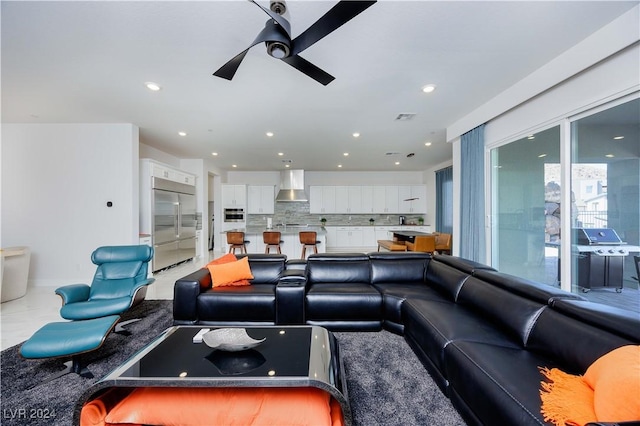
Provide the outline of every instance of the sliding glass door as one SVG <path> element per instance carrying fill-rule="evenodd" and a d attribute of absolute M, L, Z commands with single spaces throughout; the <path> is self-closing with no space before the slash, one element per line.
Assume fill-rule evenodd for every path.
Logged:
<path fill-rule="evenodd" d="M 572 225 L 576 230 L 572 235 L 572 283 L 574 290 L 588 291 L 595 286 L 620 291 L 626 287 L 638 289 L 637 273 L 633 258 L 640 245 L 640 99 L 635 99 L 572 121 L 571 129 L 571 191 L 576 203 Z M 597 236 L 603 233 L 606 237 L 599 237 L 603 246 L 588 248 L 577 238 L 585 233 L 582 229 Z M 612 234 L 607 229 L 613 230 L 626 245 L 617 246 L 615 241 L 608 242 L 603 240 Z"/>
<path fill-rule="evenodd" d="M 556 126 L 551 128 L 525 137 L 491 151 L 492 212 L 492 266 L 503 272 L 554 285 L 558 280 L 558 262 L 561 206 L 560 193 L 560 127 Z"/>
<path fill-rule="evenodd" d="M 562 276 L 566 278 L 561 287 L 576 292 L 588 292 L 593 287 L 604 287 L 604 293 L 638 289 L 638 272 L 634 260 L 640 253 L 640 100 L 636 97 L 562 121 L 567 124 L 557 125 L 490 150 L 491 168 L 491 265 L 503 272 L 559 287 Z M 585 230 L 613 230 L 621 239 L 603 247 L 584 248 L 584 241 L 577 238 Z M 567 183 L 568 188 L 562 188 L 562 175 Z M 560 252 L 565 256 L 560 263 Z"/>

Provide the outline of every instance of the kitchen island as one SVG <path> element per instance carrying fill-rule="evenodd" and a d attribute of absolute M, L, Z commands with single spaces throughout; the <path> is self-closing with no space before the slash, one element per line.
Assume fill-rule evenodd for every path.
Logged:
<path fill-rule="evenodd" d="M 326 232 L 325 228 L 320 226 L 300 225 L 295 225 L 283 225 L 275 226 L 271 229 L 262 226 L 251 226 L 244 228 L 231 229 L 222 233 L 238 231 L 245 232 L 245 240 L 250 242 L 246 244 L 248 253 L 264 253 L 265 249 L 265 245 L 263 241 L 263 232 L 268 231 L 274 231 L 281 232 L 281 248 L 282 254 L 286 254 L 288 259 L 301 259 L 302 249 L 299 239 L 299 232 L 306 231 L 312 231 L 317 233 L 317 240 L 321 242 L 317 246 L 319 254 L 326 252 Z M 226 251 L 228 251 L 228 245 L 226 245 Z M 308 249 L 307 255 L 311 253 Z"/>

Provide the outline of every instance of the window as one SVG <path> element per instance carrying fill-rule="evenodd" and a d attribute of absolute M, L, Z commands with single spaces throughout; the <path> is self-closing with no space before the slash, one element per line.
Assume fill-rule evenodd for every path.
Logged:
<path fill-rule="evenodd" d="M 624 250 L 622 254 L 617 246 L 613 246 L 613 253 L 609 253 L 610 244 L 600 253 L 593 248 L 585 247 L 578 239 L 582 229 L 611 229 L 631 248 L 640 249 L 640 217 L 640 99 L 636 99 L 573 121 L 571 125 L 571 188 L 577 209 L 577 214 L 571 225 L 577 229 L 573 234 L 571 271 L 573 291 L 588 291 L 596 287 L 611 291 L 616 289 L 621 291 L 623 287 L 638 289 L 638 282 L 632 278 L 636 272 L 633 262 L 633 250 Z"/>
<path fill-rule="evenodd" d="M 554 127 L 525 137 L 491 151 L 492 210 L 494 221 L 492 228 L 492 265 L 501 271 L 556 286 L 558 279 L 558 263 L 561 207 L 560 168 L 560 126 Z"/>

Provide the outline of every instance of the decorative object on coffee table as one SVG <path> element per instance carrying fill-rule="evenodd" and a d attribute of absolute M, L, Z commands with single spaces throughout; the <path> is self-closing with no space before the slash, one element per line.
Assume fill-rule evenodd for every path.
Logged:
<path fill-rule="evenodd" d="M 246 350 L 254 347 L 266 340 L 266 338 L 258 339 L 254 339 L 249 336 L 245 328 L 222 328 L 209 331 L 203 335 L 203 340 L 206 345 L 214 349 L 225 351 L 233 352 Z"/>

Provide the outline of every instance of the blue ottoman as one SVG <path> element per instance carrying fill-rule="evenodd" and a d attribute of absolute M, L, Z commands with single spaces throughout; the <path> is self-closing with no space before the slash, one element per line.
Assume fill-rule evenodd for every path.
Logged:
<path fill-rule="evenodd" d="M 71 361 L 65 370 L 45 379 L 42 383 L 48 382 L 69 373 L 77 373 L 83 377 L 92 378 L 93 374 L 85 367 L 81 365 L 78 355 L 93 351 L 101 347 L 107 336 L 114 328 L 121 316 L 115 315 L 105 317 L 79 321 L 49 323 L 35 332 L 33 336 L 24 343 L 20 349 L 20 354 L 26 359 L 36 359 L 62 357 L 71 357 Z"/>

